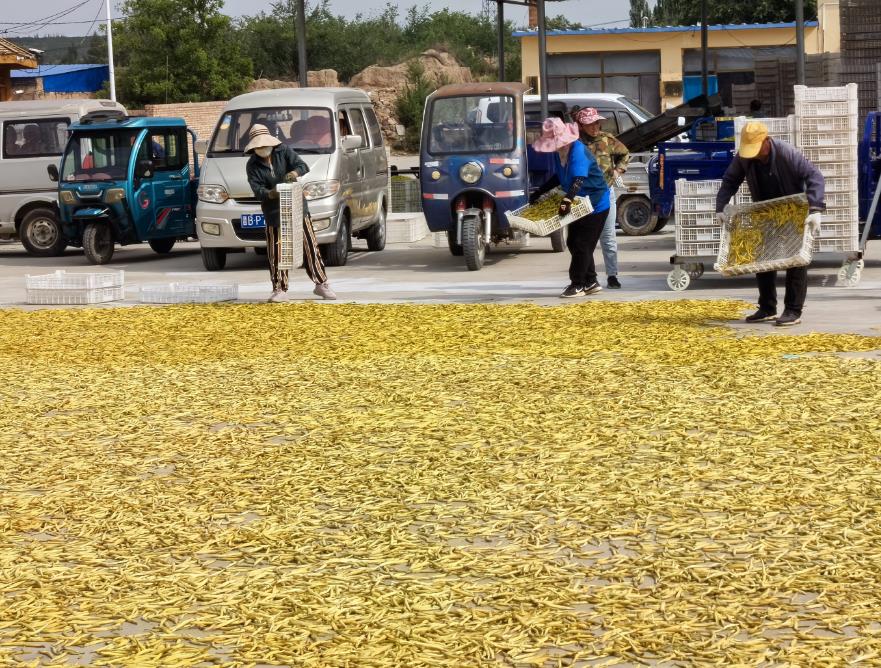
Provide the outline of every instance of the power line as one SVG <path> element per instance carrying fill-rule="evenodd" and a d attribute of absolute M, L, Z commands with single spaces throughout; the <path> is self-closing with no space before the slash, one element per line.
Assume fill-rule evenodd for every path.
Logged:
<path fill-rule="evenodd" d="M 31 26 L 37 26 L 36 31 L 42 30 L 42 29 L 56 21 L 67 16 L 90 2 L 90 0 L 84 0 L 67 9 L 59 11 L 39 19 L 27 22 L 19 23 L 17 28 L 11 28 L 3 31 L 4 35 L 13 32 L 20 32 L 24 29 Z"/>

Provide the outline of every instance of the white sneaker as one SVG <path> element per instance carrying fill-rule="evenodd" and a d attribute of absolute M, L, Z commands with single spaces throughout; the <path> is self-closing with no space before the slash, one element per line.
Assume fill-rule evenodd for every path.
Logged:
<path fill-rule="evenodd" d="M 333 290 L 330 287 L 328 282 L 323 283 L 317 284 L 312 292 L 320 297 L 325 300 L 336 300 L 337 296 Z"/>
<path fill-rule="evenodd" d="M 274 290 L 268 300 L 268 302 L 272 302 L 274 303 L 286 301 L 286 293 L 278 290 Z"/>

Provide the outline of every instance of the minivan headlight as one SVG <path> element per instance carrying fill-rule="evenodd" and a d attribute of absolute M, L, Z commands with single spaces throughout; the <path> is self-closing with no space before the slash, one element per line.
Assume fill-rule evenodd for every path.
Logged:
<path fill-rule="evenodd" d="M 473 184 L 480 180 L 483 172 L 483 168 L 479 163 L 473 162 L 468 162 L 461 167 L 459 173 L 461 180 L 468 184 Z"/>
<path fill-rule="evenodd" d="M 224 203 L 230 197 L 227 191 L 223 186 L 217 185 L 200 185 L 197 191 L 199 199 L 206 202 L 220 204 Z"/>
<path fill-rule="evenodd" d="M 339 190 L 341 183 L 337 180 L 328 180 L 324 181 L 316 181 L 305 184 L 303 188 L 303 192 L 305 199 L 310 200 L 318 199 L 336 194 Z"/>

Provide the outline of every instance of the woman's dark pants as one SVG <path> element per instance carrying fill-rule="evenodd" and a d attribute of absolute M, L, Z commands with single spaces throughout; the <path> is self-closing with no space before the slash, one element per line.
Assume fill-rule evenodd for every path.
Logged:
<path fill-rule="evenodd" d="M 567 246 L 572 256 L 569 271 L 570 282 L 574 285 L 581 286 L 588 286 L 596 282 L 597 276 L 594 259 L 594 254 L 608 214 L 608 209 L 600 212 L 594 212 L 571 223 L 568 227 Z"/>

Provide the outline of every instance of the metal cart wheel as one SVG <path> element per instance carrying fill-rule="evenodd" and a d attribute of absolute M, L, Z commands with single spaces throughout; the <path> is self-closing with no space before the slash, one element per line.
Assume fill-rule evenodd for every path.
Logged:
<path fill-rule="evenodd" d="M 705 268 L 703 263 L 686 263 L 683 268 L 689 275 L 691 279 L 695 279 L 700 278 L 704 274 Z"/>
<path fill-rule="evenodd" d="M 691 277 L 689 273 L 680 266 L 676 266 L 673 270 L 668 273 L 667 279 L 667 283 L 670 288 L 675 291 L 683 291 L 688 287 L 691 281 Z"/>
<path fill-rule="evenodd" d="M 861 277 L 861 273 L 864 266 L 864 259 L 850 260 L 844 262 L 837 275 L 839 286 L 854 287 L 859 283 Z"/>

